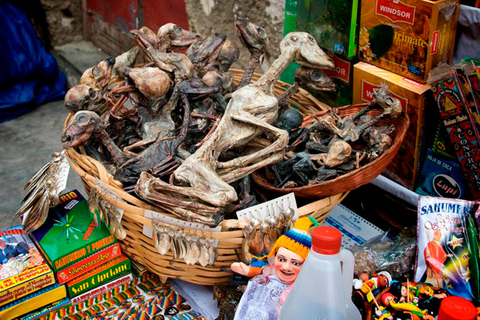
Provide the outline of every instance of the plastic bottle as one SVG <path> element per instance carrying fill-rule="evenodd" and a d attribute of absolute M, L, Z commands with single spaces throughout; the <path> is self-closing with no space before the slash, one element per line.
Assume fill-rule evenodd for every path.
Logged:
<path fill-rule="evenodd" d="M 443 299 L 441 303 L 438 315 L 437 320 L 477 320 L 477 314 L 476 309 L 472 302 L 464 298 L 456 296 L 451 296 Z"/>
<path fill-rule="evenodd" d="M 311 319 L 320 320 L 361 320 L 360 313 L 351 300 L 354 262 L 354 258 L 351 252 L 347 250 L 340 250 L 341 244 L 341 232 L 333 227 L 321 226 L 314 228 L 312 235 L 312 248 L 280 312 L 280 320 L 291 320 L 298 319 L 307 320 Z"/>

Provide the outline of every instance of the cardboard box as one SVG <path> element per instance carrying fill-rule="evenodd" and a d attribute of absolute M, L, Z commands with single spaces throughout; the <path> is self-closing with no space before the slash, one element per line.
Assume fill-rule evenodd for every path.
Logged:
<path fill-rule="evenodd" d="M 283 37 L 291 32 L 296 31 L 297 11 L 297 0 L 285 0 L 285 9 L 283 31 Z M 299 64 L 293 62 L 281 73 L 280 80 L 290 84 L 294 84 L 294 77 L 296 69 L 299 67 Z"/>
<path fill-rule="evenodd" d="M 117 242 L 114 236 L 112 236 L 103 222 L 98 228 L 89 210 L 87 201 L 76 189 L 61 196 L 60 197 L 60 203 L 55 207 L 50 209 L 48 218 L 44 224 L 37 230 L 32 233 L 32 237 L 48 262 L 54 271 L 58 272 L 67 268 L 108 247 L 113 245 Z"/>
<path fill-rule="evenodd" d="M 0 249 L 0 307 L 51 285 L 55 283 L 55 278 L 53 272 L 34 244 L 30 236 L 23 234 L 22 226 L 19 225 L 0 232 L 0 240 L 4 243 L 4 247 Z"/>
<path fill-rule="evenodd" d="M 312 1 L 306 0 L 298 0 L 297 23 L 297 30 L 310 33 L 316 40 L 319 46 L 328 50 L 349 58 L 357 56 L 357 42 L 358 40 L 357 33 L 359 10 L 359 0 L 337 0 L 333 1 L 323 0 Z"/>
<path fill-rule="evenodd" d="M 383 172 L 385 176 L 411 190 L 414 190 L 421 166 L 421 160 L 424 153 L 425 153 L 423 140 L 424 118 L 425 108 L 430 90 L 430 86 L 412 80 L 364 62 L 360 62 L 354 65 L 354 79 L 353 104 L 370 102 L 373 98 L 373 89 L 378 88 L 383 84 L 388 85 L 392 95 L 401 101 L 402 107 L 409 117 L 410 124 L 403 142 L 396 156 Z"/>
<path fill-rule="evenodd" d="M 359 40 L 359 58 L 380 67 L 423 83 L 427 82 L 429 71 L 441 62 L 448 64 L 452 62 L 459 11 L 459 0 L 440 0 L 436 1 L 422 0 L 363 0 L 361 6 Z"/>

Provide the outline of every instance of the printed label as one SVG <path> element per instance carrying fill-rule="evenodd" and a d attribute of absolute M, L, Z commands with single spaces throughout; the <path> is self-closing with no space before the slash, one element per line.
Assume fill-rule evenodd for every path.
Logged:
<path fill-rule="evenodd" d="M 416 7 L 409 5 L 403 3 L 397 0 L 377 0 L 376 2 L 375 13 L 376 15 L 385 17 L 393 22 L 404 22 L 413 25 L 414 23 L 415 13 Z"/>
<path fill-rule="evenodd" d="M 333 59 L 335 66 L 335 70 L 323 70 L 323 72 L 329 76 L 329 77 L 338 79 L 344 82 L 349 85 L 350 83 L 350 77 L 351 63 L 336 56 L 337 55 L 331 55 L 333 56 L 329 56 Z"/>
<path fill-rule="evenodd" d="M 369 81 L 363 80 L 362 81 L 361 100 L 367 102 L 371 102 L 373 99 L 373 89 L 377 89 L 381 87 L 380 85 L 376 85 L 368 82 Z M 408 112 L 408 99 L 391 92 L 391 95 L 399 100 L 402 106 L 402 109 L 406 112 Z"/>

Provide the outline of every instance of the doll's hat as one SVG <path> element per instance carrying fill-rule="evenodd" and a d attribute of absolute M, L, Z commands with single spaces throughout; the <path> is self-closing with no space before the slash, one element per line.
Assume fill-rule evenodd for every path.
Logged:
<path fill-rule="evenodd" d="M 309 230 L 312 224 L 318 225 L 318 222 L 312 217 L 303 217 L 296 220 L 293 228 L 289 230 L 284 234 L 277 239 L 274 246 L 270 252 L 267 256 L 268 257 L 274 256 L 278 248 L 283 247 L 301 256 L 304 260 L 306 259 L 311 247 L 311 236 Z"/>

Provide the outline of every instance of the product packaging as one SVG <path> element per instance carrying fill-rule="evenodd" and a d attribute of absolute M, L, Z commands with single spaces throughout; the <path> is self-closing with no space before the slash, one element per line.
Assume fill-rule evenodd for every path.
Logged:
<path fill-rule="evenodd" d="M 469 260 L 471 255 L 467 227 L 467 218 L 472 215 L 479 202 L 462 200 L 420 196 L 418 204 L 418 224 L 417 229 L 418 243 L 417 258 L 415 274 L 415 281 L 428 283 L 436 287 L 448 290 L 451 294 L 473 300 Z"/>
<path fill-rule="evenodd" d="M 432 86 L 432 91 L 443 122 L 456 152 L 458 160 L 470 189 L 470 191 L 474 199 L 480 198 L 480 170 L 479 165 L 480 161 L 479 146 L 475 131 L 475 121 L 473 118 L 461 89 L 461 85 L 456 75 L 456 71 L 447 65 L 442 65 L 431 71 L 429 81 Z"/>
<path fill-rule="evenodd" d="M 437 155 L 429 148 L 423 164 L 418 186 L 415 192 L 419 195 L 458 199 L 469 199 L 470 195 L 466 196 L 468 189 L 465 183 L 461 167 L 458 163 L 441 157 Z"/>
<path fill-rule="evenodd" d="M 357 56 L 357 43 L 358 39 L 357 35 L 359 8 L 359 0 L 338 0 L 334 1 L 324 0 L 313 1 L 307 0 L 298 0 L 297 31 L 304 31 L 310 33 L 316 40 L 319 46 L 325 49 L 349 58 Z"/>
<path fill-rule="evenodd" d="M 421 166 L 421 160 L 425 153 L 424 141 L 425 119 L 425 108 L 429 98 L 430 90 L 430 86 L 425 84 L 420 83 L 364 62 L 360 62 L 354 65 L 354 77 L 353 104 L 372 102 L 373 96 L 373 89 L 386 85 L 394 97 L 400 100 L 403 110 L 409 116 L 410 124 L 403 142 L 396 156 L 383 172 L 385 176 L 411 190 L 415 188 Z"/>
<path fill-rule="evenodd" d="M 55 283 L 55 278 L 53 272 L 34 244 L 30 236 L 23 234 L 22 226 L 16 226 L 0 232 L 0 307 L 49 286 Z"/>
<path fill-rule="evenodd" d="M 60 198 L 60 203 L 55 207 L 50 209 L 48 217 L 45 223 L 37 230 L 32 233 L 33 238 L 36 243 L 51 266 L 57 272 L 63 270 L 73 265 L 77 265 L 76 270 L 80 267 L 76 264 L 84 259 L 85 264 L 90 262 L 87 258 L 94 260 L 98 258 L 99 252 L 117 243 L 117 240 L 110 233 L 103 222 L 98 227 L 93 219 L 89 210 L 87 200 L 76 190 L 64 194 Z M 63 275 L 59 280 L 64 281 Z"/>
<path fill-rule="evenodd" d="M 359 38 L 359 58 L 380 67 L 420 82 L 427 82 L 429 71 L 440 63 L 451 63 L 453 55 L 459 10 L 459 0 L 441 0 L 437 1 L 423 0 L 362 0 L 361 5 L 361 12 Z"/>

